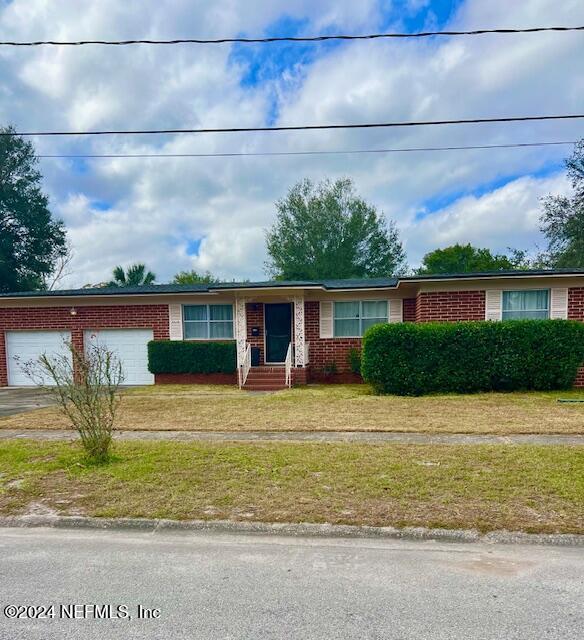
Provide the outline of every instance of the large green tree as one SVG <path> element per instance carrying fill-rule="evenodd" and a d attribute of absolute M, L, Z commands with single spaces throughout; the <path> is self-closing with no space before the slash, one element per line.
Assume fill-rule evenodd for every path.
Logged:
<path fill-rule="evenodd" d="M 146 271 L 146 266 L 142 263 L 137 263 L 130 266 L 125 270 L 122 266 L 116 266 L 113 271 L 113 280 L 109 281 L 107 286 L 118 287 L 135 287 L 153 284 L 156 278 L 154 273 L 150 271 Z"/>
<path fill-rule="evenodd" d="M 220 280 L 208 271 L 204 273 L 199 273 L 194 270 L 189 271 L 182 271 L 176 274 L 175 275 L 172 281 L 173 284 L 209 284 L 218 283 Z"/>
<path fill-rule="evenodd" d="M 433 250 L 424 256 L 421 267 L 416 272 L 421 275 L 436 274 L 445 274 L 510 270 L 525 268 L 529 266 L 525 252 L 512 250 L 510 256 L 502 254 L 494 254 L 487 248 L 481 248 L 475 247 L 470 244 L 464 245 L 456 244 L 445 248 Z"/>
<path fill-rule="evenodd" d="M 316 185 L 309 180 L 303 180 L 292 187 L 285 198 L 276 203 L 277 213 L 276 222 L 266 235 L 269 260 L 266 265 L 268 273 L 273 277 L 290 280 L 307 279 L 382 277 L 400 273 L 405 270 L 405 255 L 395 223 L 386 221 L 382 213 L 356 195 L 352 181 L 348 179 L 340 179 L 334 182 L 326 181 Z"/>
<path fill-rule="evenodd" d="M 38 161 L 32 144 L 14 133 L 14 128 L 0 128 L 0 216 L 0 292 L 41 289 L 45 287 L 58 262 L 67 252 L 65 227 L 62 222 L 53 218 L 48 207 L 48 199 L 41 189 L 41 175 L 37 167 Z"/>
<path fill-rule="evenodd" d="M 549 266 L 557 268 L 584 267 L 584 139 L 575 146 L 573 154 L 566 161 L 567 172 L 574 192 L 569 196 L 549 195 L 543 199 L 543 212 L 541 218 L 541 228 L 548 242 L 545 258 Z"/>

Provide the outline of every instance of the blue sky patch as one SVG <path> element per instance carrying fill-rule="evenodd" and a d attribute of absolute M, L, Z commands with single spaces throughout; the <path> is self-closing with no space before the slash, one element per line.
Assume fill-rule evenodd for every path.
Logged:
<path fill-rule="evenodd" d="M 427 30 L 438 30 L 443 28 L 453 16 L 462 3 L 462 0 L 431 0 L 425 7 L 420 1 L 419 8 L 415 8 L 406 0 L 400 0 L 396 2 L 382 3 L 382 12 L 384 17 L 383 30 L 388 30 L 399 20 L 406 32 L 417 32 Z"/>
<path fill-rule="evenodd" d="M 442 193 L 421 203 L 420 210 L 416 215 L 416 220 L 420 220 L 433 213 L 451 205 L 461 198 L 472 196 L 472 197 L 479 198 L 491 192 L 501 188 L 513 181 L 523 177 L 532 177 L 538 179 L 546 178 L 563 169 L 564 165 L 562 161 L 548 163 L 540 169 L 527 174 L 523 172 L 518 172 L 513 174 L 502 176 L 469 189 L 456 190 Z"/>
<path fill-rule="evenodd" d="M 342 45 L 342 41 L 328 41 L 320 43 L 303 43 L 285 42 L 253 45 L 236 43 L 232 47 L 229 62 L 241 66 L 245 69 L 240 82 L 244 88 L 252 88 L 268 83 L 286 83 L 288 78 L 290 82 L 302 73 L 302 68 L 311 64 L 319 57 Z M 318 35 L 337 32 L 334 28 L 317 33 L 310 30 L 310 22 L 306 19 L 295 19 L 288 16 L 283 16 L 268 27 L 264 32 L 263 37 Z M 277 87 L 273 85 L 267 116 L 267 126 L 273 125 L 278 119 L 278 106 Z"/>
<path fill-rule="evenodd" d="M 202 239 L 201 237 L 197 239 L 192 239 L 187 241 L 186 248 L 187 254 L 190 256 L 198 256 Z"/>
<path fill-rule="evenodd" d="M 99 211 L 107 211 L 111 209 L 113 205 L 109 202 L 104 200 L 93 200 L 91 203 L 92 208 Z"/>

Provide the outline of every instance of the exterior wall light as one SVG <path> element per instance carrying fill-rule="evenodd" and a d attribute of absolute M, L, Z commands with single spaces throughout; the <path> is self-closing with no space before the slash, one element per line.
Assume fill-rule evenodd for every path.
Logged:
<path fill-rule="evenodd" d="M 75 316 L 77 316 L 77 311 L 75 307 L 72 307 L 70 310 L 70 315 L 74 317 Z"/>

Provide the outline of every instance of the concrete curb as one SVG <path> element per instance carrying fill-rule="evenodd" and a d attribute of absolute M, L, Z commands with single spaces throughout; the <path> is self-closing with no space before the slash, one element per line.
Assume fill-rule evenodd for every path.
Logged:
<path fill-rule="evenodd" d="M 192 520 L 188 521 L 161 520 L 134 518 L 98 518 L 79 516 L 62 516 L 29 515 L 0 517 L 0 527 L 26 528 L 43 527 L 70 529 L 133 530 L 155 533 L 167 531 L 182 531 L 241 534 L 275 535 L 297 537 L 394 539 L 405 540 L 467 543 L 512 544 L 560 546 L 584 546 L 584 535 L 576 534 L 532 534 L 519 532 L 499 531 L 482 534 L 475 530 L 432 529 L 419 527 L 408 527 L 402 528 L 302 523 L 298 524 L 287 523 L 238 522 L 221 520 L 213 521 Z"/>

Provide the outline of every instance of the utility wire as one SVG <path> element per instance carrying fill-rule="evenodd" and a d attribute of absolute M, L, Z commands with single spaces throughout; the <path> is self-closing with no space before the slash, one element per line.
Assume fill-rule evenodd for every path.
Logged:
<path fill-rule="evenodd" d="M 570 114 L 564 115 L 526 116 L 510 117 L 480 118 L 453 120 L 421 121 L 407 121 L 372 123 L 344 124 L 303 125 L 289 126 L 257 127 L 204 128 L 188 129 L 117 130 L 77 131 L 28 131 L 20 132 L 0 131 L 0 137 L 16 135 L 23 136 L 81 136 L 104 135 L 143 135 L 174 134 L 258 132 L 353 129 L 410 127 L 489 123 L 561 120 L 583 119 L 584 114 Z"/>
<path fill-rule="evenodd" d="M 480 29 L 464 31 L 429 31 L 409 33 L 379 33 L 356 35 L 287 36 L 280 37 L 248 38 L 239 37 L 212 39 L 191 38 L 162 40 L 150 39 L 57 41 L 53 40 L 21 41 L 0 41 L 0 46 L 28 47 L 49 45 L 58 46 L 105 45 L 121 46 L 142 44 L 157 45 L 196 44 L 224 44 L 237 43 L 244 44 L 290 42 L 320 42 L 332 40 L 364 40 L 387 39 L 422 38 L 437 36 L 470 36 L 490 34 L 513 34 L 526 33 L 583 31 L 584 26 L 553 26 L 549 27 Z"/>
<path fill-rule="evenodd" d="M 198 158 L 221 157 L 290 156 L 321 155 L 380 154 L 411 152 L 427 152 L 469 150 L 478 150 L 534 147 L 575 144 L 577 141 L 546 141 L 548 142 L 515 143 L 488 145 L 455 146 L 441 147 L 424 147 L 344 150 L 324 150 L 277 152 L 236 152 L 214 153 L 166 153 L 110 154 L 41 154 L 36 157 L 43 158 L 68 159 L 94 159 L 103 158 L 107 159 L 126 158 Z"/>

